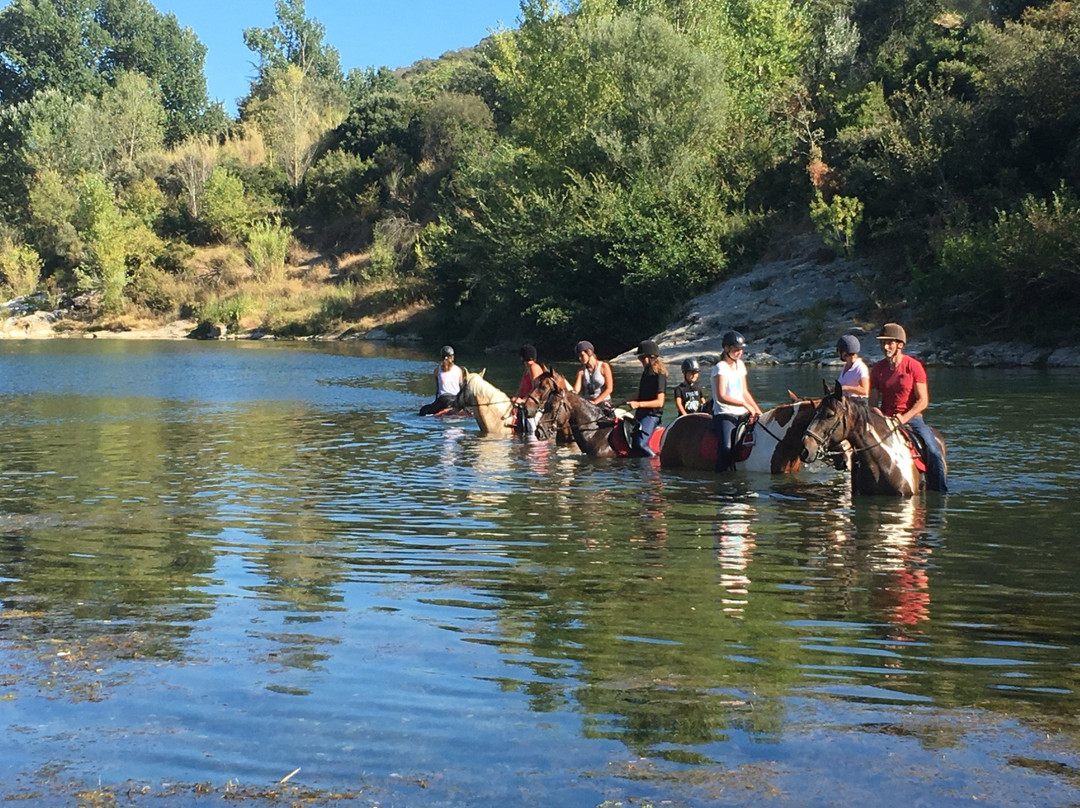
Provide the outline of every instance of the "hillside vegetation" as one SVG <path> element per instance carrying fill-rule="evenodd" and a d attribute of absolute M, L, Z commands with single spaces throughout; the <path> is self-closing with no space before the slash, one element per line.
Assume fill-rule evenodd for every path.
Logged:
<path fill-rule="evenodd" d="M 307 16 L 303 0 L 277 0 L 277 24 L 244 32 L 259 68 L 235 120 L 207 100 L 202 43 L 145 0 L 14 0 L 0 12 L 0 277 L 7 297 L 36 294 L 44 307 L 69 301 L 78 317 L 100 324 L 193 317 L 288 336 L 335 333 L 395 320 L 461 341 L 523 339 L 563 348 L 585 334 L 610 354 L 663 327 L 692 296 L 743 270 L 779 227 L 812 226 L 835 252 L 877 258 L 876 297 L 906 302 L 982 337 L 1015 333 L 1046 342 L 1077 336 L 1073 310 L 1080 301 L 1080 10 L 1072 2 L 953 0 L 523 0 L 517 28 L 497 32 L 475 47 L 401 69 L 343 69 L 321 23 Z"/>

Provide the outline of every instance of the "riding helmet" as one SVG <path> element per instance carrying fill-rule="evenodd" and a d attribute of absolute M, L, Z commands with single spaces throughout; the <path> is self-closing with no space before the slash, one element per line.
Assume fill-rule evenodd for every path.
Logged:
<path fill-rule="evenodd" d="M 859 354 L 861 350 L 861 345 L 859 340 L 855 335 L 849 334 L 845 334 L 839 338 L 836 344 L 836 349 L 838 353 Z"/>
<path fill-rule="evenodd" d="M 725 333 L 722 338 L 722 347 L 726 348 L 731 347 L 745 347 L 746 341 L 742 334 L 737 331 L 732 330 Z"/>
<path fill-rule="evenodd" d="M 582 340 L 577 343 L 574 348 L 574 355 L 577 356 L 584 352 L 594 352 L 595 350 L 594 345 L 590 342 L 586 340 Z"/>
<path fill-rule="evenodd" d="M 907 341 L 905 329 L 900 325 L 896 323 L 885 323 L 882 328 L 877 337 L 878 340 L 894 340 L 906 344 Z"/>
<path fill-rule="evenodd" d="M 446 357 L 452 357 L 455 355 L 454 348 L 449 345 L 444 345 L 441 349 L 441 356 L 445 358 Z"/>
<path fill-rule="evenodd" d="M 537 358 L 537 352 L 535 347 L 531 344 L 527 344 L 522 346 L 519 352 L 519 356 L 522 361 L 531 360 L 535 361 Z"/>
<path fill-rule="evenodd" d="M 659 346 L 654 340 L 644 340 L 639 345 L 636 354 L 639 357 L 648 357 L 659 356 Z"/>
<path fill-rule="evenodd" d="M 700 368 L 698 360 L 693 358 L 687 358 L 681 364 L 681 368 L 684 373 L 700 372 Z"/>

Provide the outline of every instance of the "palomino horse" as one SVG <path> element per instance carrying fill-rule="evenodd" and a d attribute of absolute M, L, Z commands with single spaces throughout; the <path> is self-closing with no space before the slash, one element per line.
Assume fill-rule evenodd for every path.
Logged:
<path fill-rule="evenodd" d="M 465 380 L 457 397 L 456 408 L 468 410 L 475 418 L 482 434 L 514 435 L 515 415 L 515 408 L 509 396 L 484 379 L 484 371 L 473 373 L 464 370 Z"/>
<path fill-rule="evenodd" d="M 608 458 L 626 456 L 631 453 L 628 438 L 622 428 L 627 420 L 600 407 L 585 399 L 569 388 L 564 377 L 550 369 L 535 380 L 532 392 L 526 402 L 526 410 L 530 415 L 541 412 L 536 432 L 537 438 L 546 439 L 553 434 L 562 434 L 568 426 L 574 441 L 582 452 L 591 456 Z M 664 428 L 658 428 L 654 433 L 649 445 L 657 452 Z"/>
<path fill-rule="evenodd" d="M 735 448 L 735 469 L 739 471 L 760 472 L 776 474 L 795 472 L 802 467 L 803 432 L 813 417 L 817 402 L 810 399 L 800 399 L 789 391 L 792 402 L 764 412 L 747 433 L 752 438 L 739 443 Z M 678 417 L 664 434 L 660 455 L 661 467 L 681 467 L 703 470 L 715 470 L 718 436 L 713 430 L 713 417 L 703 412 Z"/>
<path fill-rule="evenodd" d="M 833 391 L 823 398 L 805 432 L 802 456 L 808 463 L 825 453 L 838 451 L 845 440 L 850 444 L 852 492 L 858 494 L 877 494 L 910 497 L 923 487 L 924 466 L 905 430 L 895 421 L 843 394 L 838 383 Z M 940 434 L 934 430 L 944 464 L 946 455 L 945 443 Z"/>

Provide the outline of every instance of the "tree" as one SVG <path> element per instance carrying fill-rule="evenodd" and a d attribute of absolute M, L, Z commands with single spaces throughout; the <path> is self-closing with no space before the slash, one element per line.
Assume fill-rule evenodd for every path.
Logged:
<path fill-rule="evenodd" d="M 271 150 L 272 158 L 283 170 L 291 188 L 295 194 L 316 155 L 316 148 L 322 136 L 337 125 L 343 116 L 337 108 L 327 103 L 327 98 L 298 66 L 290 64 L 271 74 L 269 90 L 263 98 L 251 100 L 246 111 L 247 116 L 257 124 Z"/>
<path fill-rule="evenodd" d="M 325 26 L 317 20 L 306 18 L 304 0 L 275 0 L 277 23 L 269 28 L 247 28 L 243 33 L 245 45 L 259 56 L 258 73 L 247 98 L 240 103 L 242 117 L 247 117 L 247 107 L 252 101 L 263 98 L 272 92 L 274 83 L 290 65 L 298 69 L 305 78 L 328 95 L 327 103 L 338 104 L 344 87 L 338 50 L 324 43 Z"/>
<path fill-rule="evenodd" d="M 125 73 L 142 72 L 156 89 L 166 113 L 165 135 L 169 143 L 179 142 L 186 135 L 217 123 L 207 99 L 203 68 L 206 50 L 190 29 L 181 29 L 174 15 L 162 16 L 148 0 L 16 0 L 0 13 L 0 102 L 11 104 L 29 100 L 39 91 L 53 89 L 79 100 L 89 95 L 99 97 Z"/>
<path fill-rule="evenodd" d="M 15 0 L 0 13 L 0 101 L 7 105 L 29 100 L 38 90 L 57 89 L 74 98 L 81 98 L 87 94 L 100 95 L 106 81 L 99 69 L 111 38 L 94 17 L 95 0 Z"/>
<path fill-rule="evenodd" d="M 159 94 L 159 101 L 165 113 L 164 136 L 166 142 L 172 145 L 197 132 L 213 132 L 211 107 L 208 100 L 204 69 L 206 49 L 190 28 L 181 28 L 174 14 L 161 15 L 148 0 L 99 0 L 95 18 L 112 39 L 102 58 L 102 70 L 114 85 L 122 74 L 140 72 L 149 79 Z"/>

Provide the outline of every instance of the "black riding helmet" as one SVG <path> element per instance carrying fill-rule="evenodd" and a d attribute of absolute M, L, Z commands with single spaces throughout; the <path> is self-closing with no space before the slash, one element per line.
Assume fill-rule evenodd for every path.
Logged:
<path fill-rule="evenodd" d="M 731 347 L 745 347 L 746 341 L 742 334 L 739 332 L 734 330 L 730 330 L 723 335 L 722 340 L 722 347 L 726 348 Z"/>
<path fill-rule="evenodd" d="M 659 356 L 659 346 L 654 340 L 644 340 L 639 344 L 636 355 L 639 357 L 648 357 Z"/>
<path fill-rule="evenodd" d="M 684 373 L 700 372 L 700 366 L 698 360 L 693 358 L 687 358 L 681 364 L 681 368 Z"/>

